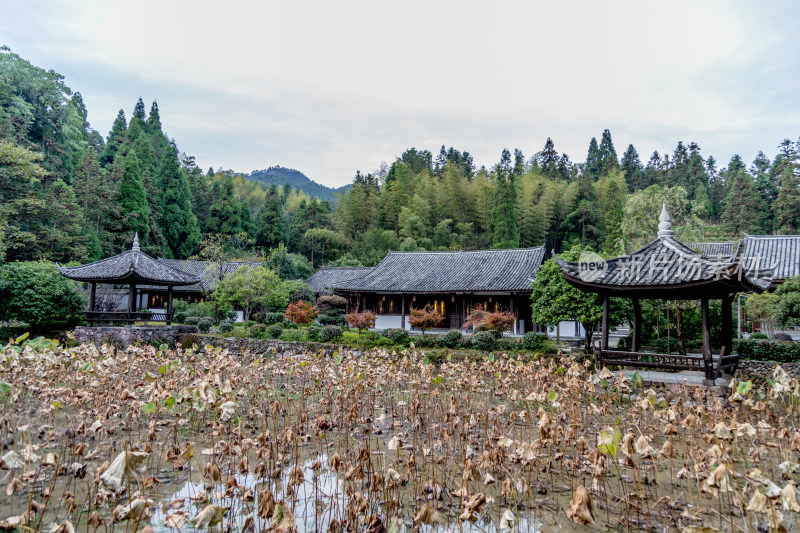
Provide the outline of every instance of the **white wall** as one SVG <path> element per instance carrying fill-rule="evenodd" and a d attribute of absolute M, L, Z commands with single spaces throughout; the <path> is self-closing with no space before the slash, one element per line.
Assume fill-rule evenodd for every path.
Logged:
<path fill-rule="evenodd" d="M 377 315 L 375 324 L 374 329 L 379 330 L 383 330 L 393 328 L 402 328 L 401 319 L 403 318 L 399 315 Z"/>

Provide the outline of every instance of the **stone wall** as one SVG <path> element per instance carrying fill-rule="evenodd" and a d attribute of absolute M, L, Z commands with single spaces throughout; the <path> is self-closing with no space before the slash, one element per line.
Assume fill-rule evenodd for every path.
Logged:
<path fill-rule="evenodd" d="M 73 333 L 75 339 L 82 343 L 91 343 L 100 344 L 109 343 L 117 345 L 125 345 L 135 343 L 149 343 L 154 341 L 167 344 L 173 347 L 181 342 L 182 338 L 188 334 L 197 334 L 199 329 L 195 326 L 146 326 L 124 327 L 98 327 L 78 326 Z"/>
<path fill-rule="evenodd" d="M 800 379 L 800 363 L 780 363 L 769 361 L 762 361 L 741 359 L 735 374 L 736 379 L 740 381 L 752 380 L 757 383 L 763 383 L 766 377 L 771 377 L 776 366 L 779 365 L 786 371 L 789 376 Z"/>

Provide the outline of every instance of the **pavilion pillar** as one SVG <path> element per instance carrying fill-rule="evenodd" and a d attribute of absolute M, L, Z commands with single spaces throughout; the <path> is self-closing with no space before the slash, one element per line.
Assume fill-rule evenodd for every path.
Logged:
<path fill-rule="evenodd" d="M 95 301 L 96 299 L 96 282 L 92 282 L 91 284 L 90 297 L 90 311 L 95 311 L 96 305 Z"/>
<path fill-rule="evenodd" d="M 137 295 L 137 289 L 136 284 L 132 283 L 130 284 L 129 301 L 129 313 L 135 313 L 137 309 L 137 301 L 136 303 Z M 129 323 L 133 323 L 133 320 L 131 316 L 128 316 Z"/>
<path fill-rule="evenodd" d="M 734 295 L 725 295 L 721 301 L 721 344 L 723 347 L 723 355 L 728 355 L 733 354 L 733 337 L 732 330 L 733 326 L 732 321 L 732 306 Z"/>
<path fill-rule="evenodd" d="M 168 287 L 168 294 L 166 314 L 166 324 L 167 326 L 171 325 L 171 316 L 173 305 L 173 288 L 170 284 Z"/>
<path fill-rule="evenodd" d="M 642 321 L 641 308 L 641 303 L 639 299 L 634 297 L 632 301 L 633 305 L 632 341 L 632 345 L 631 348 L 632 352 L 638 352 L 641 348 L 641 325 Z"/>
<path fill-rule="evenodd" d="M 401 329 L 406 329 L 406 313 L 405 294 L 401 294 Z"/>
<path fill-rule="evenodd" d="M 609 333 L 609 315 L 610 299 L 608 295 L 604 293 L 602 296 L 603 298 L 603 307 L 602 322 L 601 326 L 602 330 L 601 343 L 601 350 L 605 351 L 608 349 Z"/>
<path fill-rule="evenodd" d="M 713 373 L 713 364 L 711 348 L 709 309 L 709 303 L 708 298 L 702 298 L 701 301 L 702 327 L 702 338 L 703 342 L 702 349 L 702 353 L 705 369 L 706 379 L 710 381 L 714 378 Z"/>
<path fill-rule="evenodd" d="M 514 315 L 515 310 L 514 307 L 514 294 L 510 294 L 510 304 L 509 309 L 511 314 Z M 514 320 L 512 332 L 515 336 L 517 333 L 517 320 L 515 316 Z"/>

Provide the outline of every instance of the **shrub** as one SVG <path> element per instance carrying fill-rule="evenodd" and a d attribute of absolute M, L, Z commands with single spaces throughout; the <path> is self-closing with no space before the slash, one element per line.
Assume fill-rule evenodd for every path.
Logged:
<path fill-rule="evenodd" d="M 184 324 L 186 323 L 187 315 L 185 311 L 179 311 L 174 313 L 173 318 L 173 322 L 177 323 L 178 324 Z"/>
<path fill-rule="evenodd" d="M 472 337 L 472 344 L 475 349 L 481 351 L 492 351 L 495 347 L 497 343 L 497 337 L 492 331 L 481 331 L 476 333 Z"/>
<path fill-rule="evenodd" d="M 279 324 L 283 323 L 284 319 L 284 313 L 273 312 L 269 312 L 264 314 L 264 323 L 267 325 Z"/>
<path fill-rule="evenodd" d="M 764 333 L 760 332 L 756 332 L 752 334 L 751 334 L 749 338 L 754 340 L 759 339 L 766 339 L 770 338 Z"/>
<path fill-rule="evenodd" d="M 266 325 L 259 323 L 254 323 L 249 326 L 250 334 L 254 338 L 264 338 L 266 331 Z"/>
<path fill-rule="evenodd" d="M 191 333 L 183 335 L 180 339 L 180 344 L 183 349 L 188 349 L 192 347 L 192 345 L 200 345 L 200 340 L 197 335 Z"/>
<path fill-rule="evenodd" d="M 517 340 L 509 338 L 503 338 L 496 340 L 496 341 L 494 350 L 505 351 L 512 351 L 518 349 L 520 346 Z"/>
<path fill-rule="evenodd" d="M 313 323 L 308 325 L 306 330 L 309 340 L 316 341 L 320 341 L 320 334 L 323 328 L 319 325 Z"/>
<path fill-rule="evenodd" d="M 281 340 L 295 342 L 299 342 L 304 340 L 304 335 L 302 331 L 296 330 L 284 330 L 279 337 Z"/>
<path fill-rule="evenodd" d="M 516 319 L 514 315 L 509 312 L 502 311 L 490 312 L 483 309 L 482 306 L 477 306 L 468 317 L 464 327 L 473 327 L 479 331 L 489 330 L 501 332 L 511 330 Z"/>
<path fill-rule="evenodd" d="M 743 339 L 738 341 L 737 348 L 739 355 L 743 358 L 747 359 L 782 362 L 800 362 L 800 343 L 758 339 L 754 340 L 750 339 Z"/>
<path fill-rule="evenodd" d="M 673 337 L 669 337 L 669 347 L 667 346 L 668 338 L 666 337 L 662 337 L 653 341 L 653 346 L 656 352 L 659 353 L 665 354 L 673 352 L 678 351 L 679 347 L 677 338 Z"/>
<path fill-rule="evenodd" d="M 205 318 L 200 319 L 197 324 L 198 329 L 202 332 L 208 332 L 214 323 L 212 319 L 203 317 Z"/>
<path fill-rule="evenodd" d="M 82 319 L 84 299 L 77 287 L 76 283 L 62 276 L 54 263 L 20 262 L 0 264 L 0 321 L 15 320 L 28 323 L 34 328 L 69 328 L 79 323 Z"/>
<path fill-rule="evenodd" d="M 330 342 L 336 339 L 342 335 L 342 328 L 338 326 L 333 325 L 329 325 L 322 328 L 320 334 L 320 338 L 321 342 L 325 343 Z"/>
<path fill-rule="evenodd" d="M 439 336 L 437 340 L 439 345 L 446 348 L 456 348 L 461 346 L 463 335 L 459 330 L 452 329 L 454 330 L 449 330 L 446 334 Z"/>
<path fill-rule="evenodd" d="M 344 316 L 341 314 L 335 314 L 325 313 L 327 314 L 322 314 L 317 317 L 318 322 L 323 325 L 340 325 L 344 323 Z"/>
<path fill-rule="evenodd" d="M 523 335 L 520 347 L 526 350 L 535 351 L 544 351 L 546 345 L 552 342 L 547 334 L 542 333 L 528 332 Z"/>
<path fill-rule="evenodd" d="M 406 346 L 410 343 L 410 335 L 407 330 L 398 328 L 391 328 L 383 331 L 383 336 L 391 340 L 393 344 L 399 345 Z"/>
<path fill-rule="evenodd" d="M 444 319 L 444 315 L 428 305 L 421 309 L 416 309 L 412 307 L 410 310 L 409 319 L 410 324 L 420 329 L 424 337 L 425 331 L 434 327 Z"/>
<path fill-rule="evenodd" d="M 220 322 L 219 327 L 219 331 L 222 333 L 227 333 L 232 332 L 234 328 L 234 324 L 232 321 L 228 320 L 224 320 Z"/>
<path fill-rule="evenodd" d="M 189 325 L 193 325 L 197 326 L 200 321 L 203 317 L 194 316 L 190 316 L 185 319 L 185 324 Z"/>
<path fill-rule="evenodd" d="M 276 339 L 280 337 L 283 332 L 283 327 L 279 324 L 274 324 L 267 327 L 267 335 L 271 338 Z"/>
<path fill-rule="evenodd" d="M 415 336 L 412 341 L 417 348 L 433 348 L 437 347 L 438 341 L 434 336 Z"/>
<path fill-rule="evenodd" d="M 287 306 L 284 317 L 285 319 L 299 325 L 300 324 L 306 324 L 312 322 L 317 315 L 317 309 L 309 302 L 301 300 L 300 301 L 291 303 Z"/>
<path fill-rule="evenodd" d="M 326 311 L 332 309 L 337 309 L 344 310 L 347 304 L 347 300 L 341 296 L 333 295 L 322 295 L 317 300 L 317 305 L 321 311 Z"/>
<path fill-rule="evenodd" d="M 299 325 L 295 323 L 290 321 L 284 320 L 280 325 L 285 329 L 290 329 L 294 330 L 299 329 Z"/>

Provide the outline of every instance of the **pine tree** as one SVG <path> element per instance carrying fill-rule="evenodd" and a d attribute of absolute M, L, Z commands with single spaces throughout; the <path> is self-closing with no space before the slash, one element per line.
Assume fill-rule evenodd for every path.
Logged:
<path fill-rule="evenodd" d="M 754 180 L 744 167 L 739 157 L 738 161 L 732 160 L 731 164 L 726 172 L 726 180 L 728 180 L 728 191 L 723 204 L 722 220 L 727 230 L 738 235 L 743 232 L 750 234 L 758 234 L 763 232 L 763 222 L 765 214 L 765 207 Z"/>
<path fill-rule="evenodd" d="M 596 182 L 600 176 L 602 168 L 602 163 L 600 159 L 600 153 L 596 138 L 592 137 L 588 151 L 585 167 L 585 172 L 588 178 Z"/>
<path fill-rule="evenodd" d="M 112 213 L 116 210 L 115 200 L 117 192 L 116 188 L 109 178 L 107 170 L 100 167 L 99 162 L 94 149 L 88 148 L 85 153 L 75 172 L 73 179 L 73 189 L 84 216 L 83 223 L 87 243 L 89 260 L 98 260 L 113 253 L 114 230 Z"/>
<path fill-rule="evenodd" d="M 560 161 L 558 153 L 555 149 L 554 143 L 550 137 L 548 137 L 543 149 L 538 158 L 538 162 L 543 174 L 549 179 L 558 179 L 562 177 L 560 171 L 559 165 Z"/>
<path fill-rule="evenodd" d="M 175 258 L 185 258 L 191 255 L 196 249 L 200 242 L 200 230 L 197 219 L 192 210 L 191 197 L 191 192 L 185 177 L 181 171 L 178 159 L 177 149 L 173 143 L 168 152 L 163 158 L 158 176 L 160 195 L 160 214 L 158 222 L 161 231 L 171 256 Z"/>
<path fill-rule="evenodd" d="M 127 123 L 124 112 L 124 110 L 120 109 L 107 138 L 105 147 L 100 157 L 101 164 L 105 166 L 113 162 L 117 152 L 126 139 Z"/>
<path fill-rule="evenodd" d="M 597 169 L 598 173 L 597 177 L 608 173 L 619 168 L 619 163 L 609 129 L 604 129 L 597 155 Z"/>
<path fill-rule="evenodd" d="M 781 146 L 781 152 L 776 158 L 777 179 L 779 184 L 778 191 L 774 206 L 775 220 L 775 226 L 779 234 L 800 234 L 800 152 L 800 146 L 793 146 L 787 139 Z"/>
<path fill-rule="evenodd" d="M 127 236 L 138 232 L 140 243 L 147 243 L 150 230 L 148 199 L 142 181 L 137 156 L 132 150 L 124 160 L 124 167 L 116 202 L 119 206 L 119 213 L 122 218 L 122 230 Z"/>
<path fill-rule="evenodd" d="M 645 188 L 644 177 L 644 170 L 637 151 L 634 146 L 630 144 L 622 157 L 621 166 L 630 192 Z"/>
<path fill-rule="evenodd" d="M 519 229 L 516 205 L 515 170 L 511 165 L 511 153 L 505 148 L 501 156 L 501 160 L 495 168 L 495 185 L 494 204 L 492 210 L 492 248 L 515 248 L 519 246 Z M 520 166 L 521 153 L 516 156 L 516 167 Z"/>
<path fill-rule="evenodd" d="M 258 213 L 256 235 L 256 245 L 266 248 L 273 248 L 283 241 L 285 232 L 282 216 L 282 207 L 280 198 L 274 185 L 271 185 L 267 190 L 264 204 Z"/>
<path fill-rule="evenodd" d="M 210 207 L 207 225 L 206 232 L 233 235 L 243 231 L 240 210 L 234 194 L 233 180 L 230 175 L 223 175 L 215 181 L 212 190 L 213 201 Z"/>
<path fill-rule="evenodd" d="M 156 101 L 153 101 L 149 115 L 147 121 L 148 126 L 151 132 L 162 132 L 162 126 L 160 118 L 159 109 Z"/>

